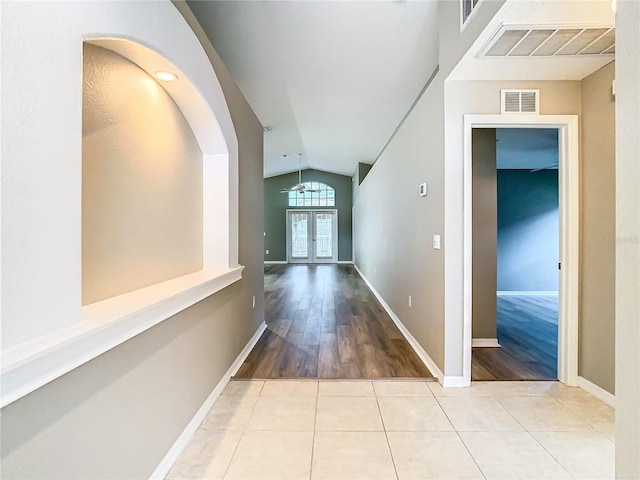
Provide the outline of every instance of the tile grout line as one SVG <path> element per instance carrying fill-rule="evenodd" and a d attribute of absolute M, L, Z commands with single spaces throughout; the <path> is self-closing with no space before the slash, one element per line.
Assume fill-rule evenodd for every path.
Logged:
<path fill-rule="evenodd" d="M 380 417 L 387 445 L 394 470 L 397 480 L 400 478 L 398 473 L 396 464 L 392 449 L 391 448 L 386 427 L 380 406 L 379 401 L 378 395 L 373 382 L 371 382 L 373 391 L 374 391 L 374 396 Z"/>
<path fill-rule="evenodd" d="M 256 402 L 253 405 L 247 423 L 244 427 L 237 443 L 226 467 L 222 478 L 226 479 L 229 472 L 230 467 L 237 452 L 240 444 L 246 433 L 249 421 L 250 421 L 258 401 L 261 395 L 263 390 L 266 383 L 265 381 L 262 381 L 262 385 L 258 393 Z"/>
<path fill-rule="evenodd" d="M 456 435 L 459 439 L 465 449 L 478 469 L 483 478 L 486 480 L 487 478 L 483 470 L 480 466 L 476 458 L 472 453 L 457 429 L 444 408 L 443 407 L 438 396 L 435 395 L 432 390 L 432 393 L 438 405 L 451 425 Z"/>
<path fill-rule="evenodd" d="M 502 408 L 519 424 L 530 437 L 534 440 L 536 444 L 542 448 L 553 460 L 569 477 L 573 479 L 575 478 L 571 473 L 567 471 L 564 467 L 538 440 L 515 416 L 500 400 L 499 396 L 494 396 L 495 399 Z M 548 395 L 540 395 L 545 397 L 553 398 L 552 396 Z M 511 395 L 512 397 L 516 397 L 521 395 Z M 556 400 L 561 405 L 561 403 Z"/>
<path fill-rule="evenodd" d="M 312 439 L 310 461 L 309 480 L 313 479 L 313 464 L 315 449 L 315 443 L 317 427 L 318 406 L 319 398 L 319 384 L 320 383 L 316 382 L 316 389 L 315 406 L 314 421 Z"/>

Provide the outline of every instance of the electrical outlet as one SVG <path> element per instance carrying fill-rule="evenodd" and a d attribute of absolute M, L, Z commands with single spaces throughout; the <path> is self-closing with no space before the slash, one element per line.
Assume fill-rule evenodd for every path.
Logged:
<path fill-rule="evenodd" d="M 411 308 L 412 306 L 412 297 L 410 294 L 408 297 L 408 307 Z"/>
<path fill-rule="evenodd" d="M 270 251 L 267 249 L 266 251 L 266 255 L 269 255 Z"/>
<path fill-rule="evenodd" d="M 441 247 L 441 239 L 440 235 L 433 235 L 432 243 L 433 247 L 433 249 L 440 249 Z"/>
<path fill-rule="evenodd" d="M 252 298 L 252 308 L 255 309 L 256 302 L 256 298 L 254 295 Z"/>

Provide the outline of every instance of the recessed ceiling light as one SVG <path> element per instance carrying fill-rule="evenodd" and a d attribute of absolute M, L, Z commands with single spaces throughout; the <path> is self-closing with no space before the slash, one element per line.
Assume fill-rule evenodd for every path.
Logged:
<path fill-rule="evenodd" d="M 156 78 L 162 81 L 169 82 L 177 80 L 178 76 L 170 72 L 162 71 L 156 71 L 155 74 Z"/>

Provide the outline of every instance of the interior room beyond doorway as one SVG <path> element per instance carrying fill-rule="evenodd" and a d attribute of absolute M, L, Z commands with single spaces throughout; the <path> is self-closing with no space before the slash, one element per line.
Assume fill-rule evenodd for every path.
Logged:
<path fill-rule="evenodd" d="M 473 343 L 472 380 L 554 380 L 558 378 L 559 206 L 559 189 L 558 176 L 559 154 L 558 130 L 551 128 L 506 128 L 502 129 L 475 129 L 473 133 L 473 170 L 474 230 Z"/>

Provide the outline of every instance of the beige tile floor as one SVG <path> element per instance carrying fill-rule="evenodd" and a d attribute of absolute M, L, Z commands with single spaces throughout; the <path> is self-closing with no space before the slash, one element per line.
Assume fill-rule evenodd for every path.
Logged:
<path fill-rule="evenodd" d="M 582 390 L 553 382 L 479 382 L 466 389 L 444 389 L 436 383 L 413 381 L 274 381 L 234 381 L 228 385 L 168 475 L 167 479 L 243 479 L 247 480 L 284 479 L 368 480 L 373 479 L 480 479 L 531 480 L 574 479 L 593 480 L 614 478 L 614 413 L 612 409 Z"/>

